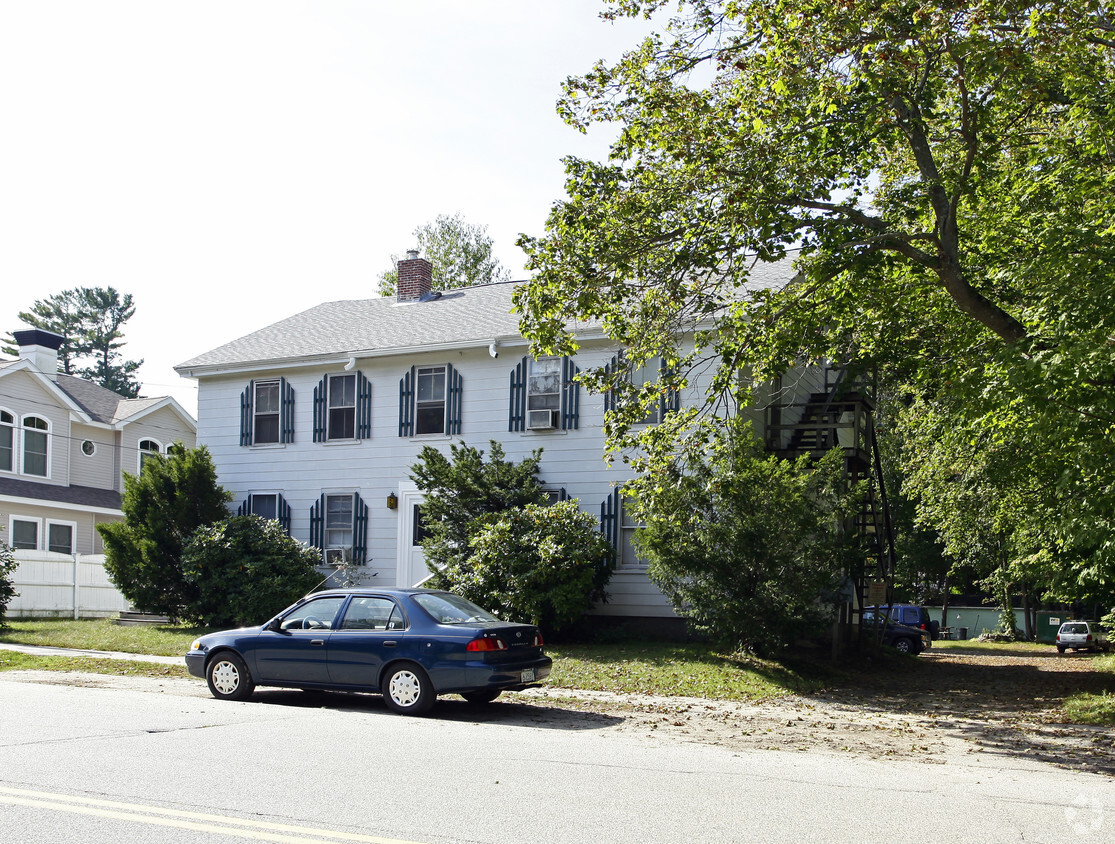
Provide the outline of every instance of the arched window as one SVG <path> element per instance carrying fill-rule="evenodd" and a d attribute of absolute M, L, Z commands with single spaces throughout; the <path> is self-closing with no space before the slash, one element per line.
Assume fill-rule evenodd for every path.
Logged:
<path fill-rule="evenodd" d="M 0 409 L 0 471 L 15 472 L 15 416 L 10 412 Z"/>
<path fill-rule="evenodd" d="M 142 473 L 143 467 L 148 460 L 154 457 L 160 457 L 164 454 L 162 446 L 158 441 L 151 439 L 143 439 L 139 441 L 138 473 Z"/>
<path fill-rule="evenodd" d="M 23 421 L 22 474 L 44 477 L 48 476 L 49 466 L 49 434 L 50 426 L 48 421 L 40 417 L 34 416 L 26 416 Z"/>

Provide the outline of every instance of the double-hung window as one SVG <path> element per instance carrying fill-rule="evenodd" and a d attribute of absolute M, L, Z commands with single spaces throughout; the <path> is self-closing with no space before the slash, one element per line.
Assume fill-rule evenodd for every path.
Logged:
<path fill-rule="evenodd" d="M 510 371 L 510 381 L 508 431 L 537 431 L 577 429 L 579 425 L 579 394 L 578 369 L 569 357 L 546 357 L 537 359 L 526 356 Z"/>
<path fill-rule="evenodd" d="M 16 517 L 12 517 L 10 521 L 10 541 L 12 549 L 21 550 L 39 550 L 39 536 L 41 524 L 40 519 L 28 519 Z"/>
<path fill-rule="evenodd" d="M 253 410 L 253 444 L 274 444 L 280 442 L 280 421 L 281 407 L 280 384 L 278 379 L 253 382 L 254 393 Z"/>
<path fill-rule="evenodd" d="M 310 545 L 322 549 L 323 561 L 326 565 L 349 561 L 360 566 L 366 562 L 367 546 L 368 506 L 358 493 L 324 493 L 310 509 Z"/>
<path fill-rule="evenodd" d="M 561 403 L 562 358 L 544 358 L 540 360 L 530 359 L 529 364 L 529 372 L 527 382 L 527 403 L 528 427 L 557 427 L 557 416 Z"/>
<path fill-rule="evenodd" d="M 459 435 L 461 431 L 461 415 L 463 388 L 463 379 L 459 371 L 449 364 L 411 367 L 400 381 L 399 436 L 404 437 L 435 434 Z"/>
<path fill-rule="evenodd" d="M 324 549 L 326 562 L 332 563 L 349 556 L 353 545 L 353 495 L 325 495 L 326 502 L 324 532 L 325 545 Z"/>
<path fill-rule="evenodd" d="M 15 418 L 13 414 L 7 411 L 0 410 L 0 471 L 15 472 Z"/>
<path fill-rule="evenodd" d="M 349 442 L 371 438 L 371 383 L 361 371 L 357 370 L 353 372 L 324 375 L 314 391 L 314 412 L 313 442 Z"/>
<path fill-rule="evenodd" d="M 47 521 L 47 551 L 63 554 L 74 554 L 74 536 L 76 527 L 74 523 Z"/>
<path fill-rule="evenodd" d="M 23 449 L 22 470 L 23 474 L 45 477 L 48 475 L 49 455 L 49 424 L 44 418 L 29 416 L 23 419 Z"/>
<path fill-rule="evenodd" d="M 417 367 L 416 379 L 415 434 L 436 434 L 445 432 L 446 412 L 446 374 L 444 365 L 443 366 Z"/>
<path fill-rule="evenodd" d="M 351 439 L 356 438 L 356 374 L 345 375 L 329 375 L 328 380 L 328 440 Z"/>

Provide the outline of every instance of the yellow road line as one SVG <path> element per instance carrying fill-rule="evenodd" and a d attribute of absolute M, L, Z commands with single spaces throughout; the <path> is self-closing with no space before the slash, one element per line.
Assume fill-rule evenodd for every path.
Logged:
<path fill-rule="evenodd" d="M 38 808 L 203 832 L 215 833 L 280 844 L 302 844 L 346 841 L 364 844 L 414 844 L 418 843 L 382 837 L 361 835 L 339 831 L 265 822 L 239 818 L 143 805 L 6 787 L 0 785 L 0 803 Z"/>

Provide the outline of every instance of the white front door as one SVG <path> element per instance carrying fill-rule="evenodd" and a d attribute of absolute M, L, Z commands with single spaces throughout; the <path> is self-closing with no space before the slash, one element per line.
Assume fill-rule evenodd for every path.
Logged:
<path fill-rule="evenodd" d="M 413 483 L 400 483 L 398 514 L 398 536 L 396 586 L 401 587 L 419 586 L 430 574 L 425 564 L 423 550 L 418 543 L 419 535 L 419 521 L 418 508 L 423 500 L 423 495 Z"/>

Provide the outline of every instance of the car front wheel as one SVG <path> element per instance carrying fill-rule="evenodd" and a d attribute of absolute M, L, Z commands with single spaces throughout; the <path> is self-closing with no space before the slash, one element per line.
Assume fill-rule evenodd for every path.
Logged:
<path fill-rule="evenodd" d="M 425 672 L 417 665 L 406 663 L 391 668 L 385 676 L 382 685 L 382 692 L 385 703 L 393 711 L 400 714 L 421 715 L 429 711 L 436 699 L 431 682 Z"/>
<path fill-rule="evenodd" d="M 213 696 L 219 699 L 234 700 L 245 700 L 252 694 L 255 685 L 243 660 L 233 653 L 222 653 L 213 658 L 206 669 L 207 684 Z"/>
<path fill-rule="evenodd" d="M 912 641 L 907 638 L 899 638 L 893 643 L 893 647 L 901 653 L 905 653 L 912 654 L 916 652 Z"/>

